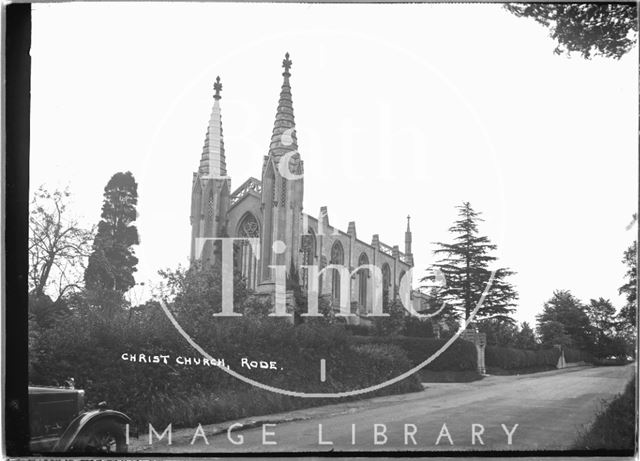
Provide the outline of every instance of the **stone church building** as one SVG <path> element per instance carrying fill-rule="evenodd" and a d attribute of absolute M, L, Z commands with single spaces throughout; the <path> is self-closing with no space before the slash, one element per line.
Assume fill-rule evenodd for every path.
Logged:
<path fill-rule="evenodd" d="M 362 265 L 373 264 L 381 270 L 383 289 L 388 300 L 396 297 L 402 276 L 413 267 L 412 238 L 407 217 L 404 251 L 400 251 L 399 246 L 382 243 L 376 233 L 369 242 L 362 241 L 357 234 L 355 221 L 349 222 L 346 232 L 331 225 L 326 207 L 321 207 L 317 216 L 303 212 L 304 178 L 304 163 L 298 149 L 290 82 L 292 61 L 287 53 L 283 62 L 283 80 L 268 152 L 263 159 L 260 179 L 249 177 L 236 190 L 231 187 L 231 175 L 226 166 L 220 102 L 222 86 L 218 77 L 214 86 L 215 93 L 213 107 L 197 172 L 193 173 L 191 208 L 191 259 L 213 259 L 213 245 L 205 245 L 200 252 L 196 245 L 196 239 L 210 237 L 246 237 L 260 239 L 259 247 L 243 242 L 236 253 L 236 266 L 240 269 L 249 289 L 264 293 L 274 291 L 274 277 L 268 265 L 297 266 L 301 284 L 306 287 L 308 283 L 308 272 L 300 266 L 314 265 L 321 269 L 331 264 L 343 265 L 351 271 Z M 372 311 L 373 279 L 370 269 L 360 269 L 350 276 L 348 290 L 341 289 L 341 279 L 337 270 L 328 270 L 320 277 L 319 290 L 320 295 L 328 295 L 335 309 L 341 304 L 341 293 L 350 292 L 349 304 L 353 313 L 365 314 Z M 275 252 L 273 243 L 279 240 L 286 244 L 284 251 L 276 245 Z"/>

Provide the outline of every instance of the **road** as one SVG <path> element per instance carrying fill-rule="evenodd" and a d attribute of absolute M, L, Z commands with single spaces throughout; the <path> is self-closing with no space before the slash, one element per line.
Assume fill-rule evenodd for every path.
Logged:
<path fill-rule="evenodd" d="M 166 438 L 148 445 L 148 434 L 141 431 L 140 439 L 130 449 L 144 453 L 161 452 L 255 452 L 276 451 L 295 452 L 327 451 L 444 450 L 561 450 L 570 448 L 579 433 L 591 423 L 604 400 L 609 400 L 622 391 L 635 372 L 635 364 L 623 367 L 574 368 L 519 376 L 491 376 L 477 382 L 428 384 L 423 392 L 376 398 L 268 416 L 262 420 L 274 425 L 260 424 L 251 429 L 235 430 L 229 435 L 226 430 L 214 435 L 221 425 L 202 426 L 202 431 L 191 444 L 197 428 L 173 430 L 171 447 L 166 444 Z M 511 432 L 511 445 L 507 433 Z"/>

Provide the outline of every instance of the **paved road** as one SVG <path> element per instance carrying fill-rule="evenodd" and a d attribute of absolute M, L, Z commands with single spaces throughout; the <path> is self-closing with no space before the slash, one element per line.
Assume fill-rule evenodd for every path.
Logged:
<path fill-rule="evenodd" d="M 226 431 L 213 435 L 220 426 L 202 426 L 209 445 L 200 436 L 191 444 L 196 429 L 173 430 L 173 446 L 157 441 L 148 447 L 148 435 L 142 434 L 133 451 L 154 452 L 215 452 L 280 451 L 423 450 L 562 450 L 570 447 L 580 431 L 591 423 L 602 403 L 622 391 L 635 372 L 635 365 L 622 367 L 578 368 L 518 376 L 493 376 L 473 383 L 429 384 L 423 392 L 371 399 L 269 416 L 263 420 L 274 424 L 231 432 L 230 437 L 237 443 L 242 439 L 242 444 L 234 444 L 230 441 Z M 319 433 L 320 426 L 325 444 L 320 444 Z M 507 431 L 512 433 L 511 446 L 508 442 Z M 474 429 L 478 436 L 473 437 Z"/>

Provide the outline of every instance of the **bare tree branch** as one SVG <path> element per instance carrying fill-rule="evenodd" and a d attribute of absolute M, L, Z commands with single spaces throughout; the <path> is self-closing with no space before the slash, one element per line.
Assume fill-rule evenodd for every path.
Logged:
<path fill-rule="evenodd" d="M 31 210 L 29 222 L 29 253 L 30 265 L 28 277 L 30 290 L 37 295 L 50 294 L 56 299 L 79 287 L 83 275 L 81 269 L 86 266 L 85 260 L 90 251 L 95 232 L 94 229 L 84 229 L 79 225 L 77 220 L 70 216 L 68 209 L 68 200 L 70 196 L 69 190 L 49 192 L 41 186 L 35 193 L 31 203 Z"/>

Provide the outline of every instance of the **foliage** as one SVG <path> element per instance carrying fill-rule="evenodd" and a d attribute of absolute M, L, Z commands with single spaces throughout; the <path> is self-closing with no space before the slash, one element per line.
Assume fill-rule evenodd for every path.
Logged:
<path fill-rule="evenodd" d="M 637 241 L 634 241 L 630 247 L 624 253 L 623 262 L 627 268 L 625 284 L 619 288 L 619 293 L 625 296 L 627 302 L 620 311 L 619 318 L 623 323 L 625 327 L 634 332 L 636 328 L 636 310 L 637 288 Z"/>
<path fill-rule="evenodd" d="M 580 301 L 567 290 L 556 290 L 549 301 L 545 302 L 542 313 L 536 316 L 538 327 L 538 331 L 542 344 L 547 345 L 562 344 L 567 345 L 571 345 L 579 349 L 585 349 L 590 347 L 593 342 L 592 331 L 589 320 L 584 307 Z"/>
<path fill-rule="evenodd" d="M 125 310 L 117 308 L 108 317 L 94 302 L 95 290 L 86 290 L 70 299 L 70 316 L 48 328 L 35 327 L 30 339 L 30 380 L 34 383 L 57 385 L 72 376 L 79 387 L 86 389 L 90 405 L 102 400 L 132 416 L 138 424 L 174 422 L 174 426 L 210 423 L 265 412 L 274 412 L 323 403 L 322 399 L 297 399 L 264 392 L 237 380 L 216 367 L 179 365 L 175 360 L 178 356 L 201 358 L 168 321 L 158 303 L 152 302 Z M 386 344 L 365 345 L 353 343 L 342 325 L 307 321 L 296 326 L 287 319 L 268 317 L 270 299 L 248 293 L 240 275 L 234 273 L 234 311 L 246 314 L 241 317 L 216 317 L 212 314 L 221 310 L 221 266 L 195 263 L 189 269 L 162 270 L 164 281 L 161 290 L 169 309 L 189 336 L 214 357 L 222 360 L 233 369 L 254 380 L 277 387 L 307 392 L 337 392 L 362 388 L 385 381 L 411 368 L 411 363 L 401 348 Z M 414 376 L 368 396 L 422 390 L 418 380 Z M 169 356 L 169 364 L 134 363 L 122 359 L 122 353 Z M 278 370 L 241 368 L 242 358 L 277 362 Z M 326 359 L 330 370 L 325 383 L 309 378 L 318 375 L 320 358 Z M 118 292 L 106 290 L 115 296 Z"/>
<path fill-rule="evenodd" d="M 407 316 L 404 322 L 404 326 L 401 334 L 405 336 L 413 337 L 435 338 L 433 323 L 433 319 L 422 319 L 412 316 Z"/>
<path fill-rule="evenodd" d="M 487 334 L 487 344 L 497 346 L 531 350 L 537 349 L 539 345 L 536 340 L 534 332 L 527 322 L 523 322 L 519 328 L 517 324 L 501 321 L 498 319 L 490 319 L 481 321 L 477 323 L 479 331 Z"/>
<path fill-rule="evenodd" d="M 487 342 L 488 345 L 508 346 L 514 346 L 518 332 L 518 328 L 516 324 L 508 321 L 504 321 L 500 319 L 488 319 L 484 320 L 477 321 L 477 327 L 479 331 L 486 334 Z"/>
<path fill-rule="evenodd" d="M 560 355 L 560 349 L 556 347 L 544 347 L 534 350 L 526 350 L 509 347 L 492 346 L 488 345 L 485 350 L 485 364 L 491 373 L 501 370 L 516 372 L 523 372 L 534 369 L 536 370 L 556 368 Z M 566 362 L 581 362 L 596 363 L 595 359 L 589 352 L 572 348 L 563 348 Z"/>
<path fill-rule="evenodd" d="M 528 322 L 523 322 L 520 329 L 516 335 L 513 346 L 520 349 L 530 349 L 528 350 L 536 349 L 538 346 L 533 329 L 529 326 Z"/>
<path fill-rule="evenodd" d="M 485 349 L 485 364 L 487 368 L 498 368 L 502 370 L 524 370 L 532 368 L 550 368 L 556 366 L 560 355 L 560 350 L 557 348 L 545 348 L 537 350 L 524 350 L 508 347 L 490 346 L 489 344 Z"/>
<path fill-rule="evenodd" d="M 478 222 L 482 221 L 480 213 L 473 210 L 469 202 L 465 202 L 458 207 L 460 217 L 449 230 L 455 235 L 453 243 L 436 243 L 439 247 L 434 253 L 447 255 L 433 266 L 445 275 L 446 286 L 439 291 L 439 301 L 446 301 L 452 312 L 464 314 L 464 319 L 468 319 L 480 299 L 492 272 L 488 266 L 498 258 L 489 254 L 497 248 L 487 237 L 478 235 Z M 513 272 L 505 268 L 496 268 L 494 279 L 482 306 L 476 314 L 476 318 L 493 317 L 508 321 L 513 321 L 509 314 L 514 312 L 515 301 L 518 296 L 513 286 L 506 280 Z M 436 282 L 437 272 L 423 277 L 420 282 Z"/>
<path fill-rule="evenodd" d="M 350 339 L 356 343 L 379 344 L 389 344 L 397 346 L 404 350 L 413 367 L 419 365 L 444 346 L 446 340 L 413 337 L 393 336 L 380 337 L 376 336 L 354 336 Z M 475 346 L 470 342 L 458 339 L 440 355 L 433 361 L 425 367 L 425 369 L 435 371 L 458 371 L 471 370 L 475 371 L 477 368 L 477 354 Z"/>
<path fill-rule="evenodd" d="M 566 362 L 570 363 L 583 362 L 594 364 L 598 363 L 598 361 L 589 351 L 580 349 L 570 348 L 565 347 L 563 350 Z"/>
<path fill-rule="evenodd" d="M 308 304 L 307 295 L 302 288 L 300 281 L 300 275 L 296 265 L 295 265 L 292 257 L 286 277 L 286 290 L 293 294 L 293 303 L 294 307 L 293 312 L 295 324 L 300 324 L 303 320 L 302 314 L 306 312 Z"/>
<path fill-rule="evenodd" d="M 635 45 L 637 38 L 637 5 L 632 3 L 528 3 L 514 3 L 505 5 L 506 9 L 517 16 L 532 18 L 549 29 L 552 37 L 557 43 L 554 53 L 561 54 L 579 53 L 586 59 L 596 56 L 612 57 L 619 59 Z"/>
<path fill-rule="evenodd" d="M 222 304 L 222 273 L 220 259 L 216 263 L 212 264 L 197 261 L 192 263 L 188 269 L 180 266 L 176 270 L 166 269 L 158 272 L 163 278 L 163 282 L 160 288 L 161 296 L 168 299 L 172 299 L 171 308 L 177 317 L 195 327 L 206 327 L 206 322 L 212 318 L 214 313 L 220 313 Z M 234 306 L 243 305 L 248 298 L 248 291 L 240 272 L 234 269 L 233 276 L 233 300 Z M 236 308 L 236 313 L 242 313 Z"/>
<path fill-rule="evenodd" d="M 139 243 L 137 228 L 132 223 L 136 220 L 137 190 L 137 184 L 131 172 L 119 173 L 113 175 L 105 187 L 101 218 L 98 227 L 88 265 L 85 274 L 85 281 L 87 289 L 109 289 L 123 294 L 135 285 L 134 273 L 138 262 L 131 247 Z"/>
<path fill-rule="evenodd" d="M 541 339 L 542 344 L 549 346 L 557 345 L 564 346 L 572 344 L 572 338 L 568 335 L 564 324 L 555 320 L 547 320 L 538 324 L 538 333 Z"/>
<path fill-rule="evenodd" d="M 63 321 L 65 317 L 69 314 L 69 310 L 67 300 L 60 298 L 54 301 L 47 295 L 37 296 L 34 292 L 29 293 L 28 305 L 29 309 L 29 319 L 35 323 L 38 327 L 45 328 L 51 327 L 55 323 L 59 321 Z"/>
<path fill-rule="evenodd" d="M 614 349 L 616 345 L 615 341 L 617 323 L 615 319 L 616 312 L 615 308 L 610 301 L 603 298 L 596 299 L 591 299 L 589 304 L 585 308 L 590 321 L 593 334 L 593 351 L 596 356 L 601 357 L 606 357 L 612 355 L 616 355 Z"/>
<path fill-rule="evenodd" d="M 90 251 L 90 243 L 93 236 L 93 230 L 81 228 L 76 218 L 72 217 L 68 209 L 70 194 L 69 190 L 49 192 L 42 185 L 35 193 L 31 203 L 29 219 L 29 239 L 28 243 L 29 263 L 28 279 L 30 292 L 34 295 L 31 299 L 35 301 L 47 294 L 54 296 L 55 300 L 61 300 L 65 294 L 78 289 L 83 275 L 77 270 L 83 268 Z"/>
<path fill-rule="evenodd" d="M 388 314 L 388 317 L 378 317 L 374 318 L 374 334 L 380 336 L 398 335 L 404 331 L 406 322 L 410 317 L 405 309 L 399 300 L 393 300 L 388 303 L 387 309 L 383 309 L 384 313 Z"/>
<path fill-rule="evenodd" d="M 31 383 L 58 385 L 73 376 L 78 387 L 85 389 L 90 406 L 104 399 L 114 408 L 126 412 L 140 424 L 173 422 L 174 426 L 210 423 L 268 411 L 282 411 L 307 405 L 319 404 L 320 400 L 274 397 L 237 380 L 216 367 L 178 365 L 175 361 L 176 356 L 199 357 L 171 325 L 155 302 L 126 311 L 120 310 L 108 319 L 92 309 L 79 309 L 65 321 L 50 329 L 38 330 L 29 349 Z M 190 335 L 215 358 L 223 358 L 232 369 L 260 382 L 288 389 L 310 392 L 335 392 L 357 389 L 382 382 L 409 369 L 411 365 L 402 349 L 387 345 L 352 345 L 342 327 L 334 325 L 295 325 L 280 319 L 261 319 L 244 317 L 229 319 L 209 317 L 206 334 L 190 331 Z M 134 363 L 121 359 L 123 353 L 171 356 L 168 364 Z M 248 369 L 239 367 L 243 356 L 252 360 L 277 361 L 279 370 Z M 422 388 L 413 376 L 376 394 L 416 391 Z M 308 378 L 317 375 L 320 358 L 325 358 L 330 365 L 326 383 Z M 241 400 L 232 403 L 223 400 L 230 396 Z"/>
<path fill-rule="evenodd" d="M 623 393 L 618 395 L 597 415 L 595 420 L 586 433 L 581 435 L 572 448 L 582 450 L 594 450 L 598 449 L 615 450 L 626 450 L 630 453 L 636 446 L 637 439 L 636 428 L 636 378 L 634 377 L 627 385 Z"/>

